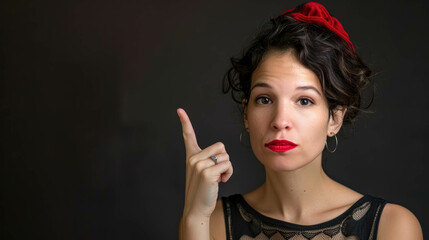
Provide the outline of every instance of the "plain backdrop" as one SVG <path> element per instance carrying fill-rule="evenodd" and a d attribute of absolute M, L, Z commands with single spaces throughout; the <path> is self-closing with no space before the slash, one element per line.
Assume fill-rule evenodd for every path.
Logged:
<path fill-rule="evenodd" d="M 1 1 L 1 125 L 1 239 L 175 239 L 184 201 L 185 155 L 180 124 L 176 114 L 177 107 L 185 108 L 192 120 L 201 147 L 206 147 L 218 141 L 225 143 L 235 171 L 229 182 L 220 186 L 220 196 L 248 192 L 264 181 L 263 168 L 246 145 L 239 142 L 239 136 L 243 128 L 240 111 L 229 95 L 221 92 L 222 77 L 229 66 L 230 57 L 239 55 L 265 21 L 303 2 L 299 1 L 196 1 L 101 1 Z M 422 0 L 396 1 L 356 0 L 321 1 L 342 23 L 360 55 L 374 70 L 376 91 L 372 114 L 362 115 L 354 126 L 348 128 L 340 134 L 338 152 L 326 154 L 328 175 L 361 193 L 368 193 L 407 207 L 419 218 L 425 234 L 429 229 L 429 179 L 428 175 L 429 117 L 428 76 L 429 2 Z"/>

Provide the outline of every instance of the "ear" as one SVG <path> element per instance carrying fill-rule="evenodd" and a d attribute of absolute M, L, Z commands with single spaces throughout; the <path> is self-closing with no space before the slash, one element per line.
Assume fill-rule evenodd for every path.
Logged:
<path fill-rule="evenodd" d="M 248 102 L 248 100 L 247 99 L 243 99 L 242 102 L 243 112 L 243 116 L 244 124 L 246 131 L 250 131 L 247 129 L 249 128 L 247 116 Z"/>
<path fill-rule="evenodd" d="M 348 109 L 344 106 L 337 106 L 333 111 L 332 115 L 330 115 L 328 126 L 328 130 L 327 135 L 331 137 L 338 133 L 342 125 L 343 121 L 343 119 L 347 110 Z"/>

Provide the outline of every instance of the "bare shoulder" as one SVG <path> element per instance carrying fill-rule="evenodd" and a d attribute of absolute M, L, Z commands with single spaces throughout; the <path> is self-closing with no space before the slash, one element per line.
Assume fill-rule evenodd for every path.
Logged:
<path fill-rule="evenodd" d="M 211 239 L 216 239 L 214 240 L 222 239 L 226 239 L 226 233 L 224 215 L 222 203 L 222 200 L 218 200 L 216 204 L 216 205 L 215 209 L 210 218 L 210 231 Z"/>
<path fill-rule="evenodd" d="M 421 240 L 423 239 L 421 226 L 418 220 L 412 212 L 405 208 L 399 205 L 393 204 L 387 204 L 384 208 L 380 219 L 377 237 L 378 240 L 382 240 L 409 239 Z"/>

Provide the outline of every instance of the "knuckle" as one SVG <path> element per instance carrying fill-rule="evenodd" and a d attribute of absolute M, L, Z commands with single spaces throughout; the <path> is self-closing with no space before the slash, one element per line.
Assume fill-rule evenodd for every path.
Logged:
<path fill-rule="evenodd" d="M 225 161 L 224 164 L 228 166 L 232 166 L 231 162 L 229 161 Z"/>
<path fill-rule="evenodd" d="M 189 163 L 192 165 L 194 165 L 196 161 L 197 162 L 198 161 L 197 157 L 194 155 L 193 155 L 189 157 Z"/>
<path fill-rule="evenodd" d="M 225 166 L 229 169 L 226 171 L 231 171 L 232 174 L 233 170 L 232 163 L 229 161 L 228 161 L 224 163 L 227 165 Z"/>
<path fill-rule="evenodd" d="M 198 172 L 202 172 L 204 169 L 204 165 L 205 165 L 203 161 L 199 161 L 195 164 L 195 168 Z"/>
<path fill-rule="evenodd" d="M 225 148 L 225 147 L 224 143 L 220 142 L 218 142 L 215 144 L 217 148 L 224 150 Z"/>
<path fill-rule="evenodd" d="M 189 134 L 187 132 L 183 132 L 183 138 L 185 143 L 188 142 L 189 138 Z"/>
<path fill-rule="evenodd" d="M 220 159 L 219 163 L 220 162 L 230 161 L 229 160 L 229 155 L 225 153 L 220 154 L 218 155 L 218 159 Z"/>

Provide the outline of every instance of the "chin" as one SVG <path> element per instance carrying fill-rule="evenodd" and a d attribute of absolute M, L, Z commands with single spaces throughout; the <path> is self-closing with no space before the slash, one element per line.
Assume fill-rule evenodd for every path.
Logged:
<path fill-rule="evenodd" d="M 285 171 L 287 172 L 296 170 L 301 168 L 311 162 L 312 161 L 305 161 L 302 159 L 295 157 L 291 156 L 293 155 L 279 153 L 274 156 L 265 156 L 262 161 L 260 159 L 260 161 L 265 167 L 267 169 L 278 172 L 281 171 Z"/>

